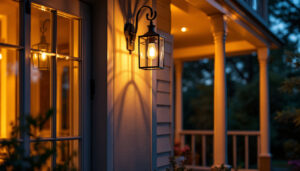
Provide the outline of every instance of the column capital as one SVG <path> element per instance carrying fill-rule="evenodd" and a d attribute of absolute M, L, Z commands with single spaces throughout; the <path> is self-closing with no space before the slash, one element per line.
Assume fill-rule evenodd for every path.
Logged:
<path fill-rule="evenodd" d="M 214 39 L 221 38 L 223 38 L 225 42 L 225 38 L 227 34 L 227 25 L 225 17 L 223 14 L 216 14 L 209 16 L 209 17 L 211 25 L 211 31 L 214 37 Z"/>
<path fill-rule="evenodd" d="M 265 47 L 263 48 L 258 48 L 257 51 L 257 56 L 260 63 L 263 62 L 267 62 L 269 57 L 269 49 Z"/>

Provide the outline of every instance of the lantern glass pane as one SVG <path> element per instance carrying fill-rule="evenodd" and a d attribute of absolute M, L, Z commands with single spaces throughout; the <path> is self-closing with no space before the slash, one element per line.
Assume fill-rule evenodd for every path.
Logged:
<path fill-rule="evenodd" d="M 158 43 L 159 37 L 157 36 L 142 36 L 140 37 L 139 38 L 139 51 L 140 63 L 140 67 L 145 69 L 149 68 L 158 67 L 159 63 L 158 58 L 159 54 L 159 50 Z"/>
<path fill-rule="evenodd" d="M 165 38 L 161 37 L 158 39 L 160 40 L 159 47 L 159 67 L 162 68 L 164 67 L 164 39 Z"/>

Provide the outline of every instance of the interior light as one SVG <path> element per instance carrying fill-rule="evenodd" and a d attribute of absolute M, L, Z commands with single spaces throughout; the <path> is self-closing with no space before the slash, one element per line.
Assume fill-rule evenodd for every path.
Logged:
<path fill-rule="evenodd" d="M 0 53 L 0 60 L 2 60 L 2 53 Z"/>
<path fill-rule="evenodd" d="M 187 31 L 187 27 L 182 27 L 181 30 L 181 32 L 186 32 Z"/>

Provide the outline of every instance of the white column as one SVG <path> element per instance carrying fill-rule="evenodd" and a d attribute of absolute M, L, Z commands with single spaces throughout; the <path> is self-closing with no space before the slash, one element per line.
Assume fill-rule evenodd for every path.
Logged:
<path fill-rule="evenodd" d="M 175 96 L 176 94 L 175 101 L 176 99 L 175 110 L 175 142 L 180 142 L 180 137 L 180 133 L 182 130 L 182 78 L 183 62 L 179 61 L 176 61 L 175 64 L 175 74 L 176 86 L 175 84 L 176 89 Z M 185 143 L 183 142 L 181 142 L 181 143 Z"/>
<path fill-rule="evenodd" d="M 211 26 L 214 39 L 215 54 L 214 61 L 214 120 L 214 166 L 218 166 L 222 164 L 227 164 L 227 109 L 226 102 L 227 98 L 226 93 L 226 88 L 225 65 L 225 50 L 226 28 L 226 23 L 223 14 L 218 14 L 216 15 L 210 16 Z"/>
<path fill-rule="evenodd" d="M 264 171 L 270 170 L 271 161 L 270 160 L 271 156 L 270 151 L 270 144 L 269 133 L 270 129 L 269 116 L 269 100 L 268 79 L 268 52 L 269 52 L 268 48 L 261 48 L 259 49 L 258 49 L 259 71 L 259 87 L 260 109 L 260 138 L 261 142 L 260 163 L 260 170 L 266 170 Z"/>

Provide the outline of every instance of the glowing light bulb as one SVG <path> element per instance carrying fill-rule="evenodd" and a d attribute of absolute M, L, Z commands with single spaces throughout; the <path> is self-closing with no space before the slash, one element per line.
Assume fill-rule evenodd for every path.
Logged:
<path fill-rule="evenodd" d="M 181 30 L 181 32 L 186 32 L 187 31 L 187 27 L 182 27 Z"/>
<path fill-rule="evenodd" d="M 2 53 L 0 53 L 0 60 L 2 60 Z"/>
<path fill-rule="evenodd" d="M 155 59 L 157 55 L 157 52 L 155 43 L 149 43 L 148 48 L 148 56 L 147 54 L 148 58 L 153 59 Z"/>
<path fill-rule="evenodd" d="M 42 62 L 43 60 L 44 62 L 47 58 L 47 54 L 43 52 L 41 55 Z"/>

